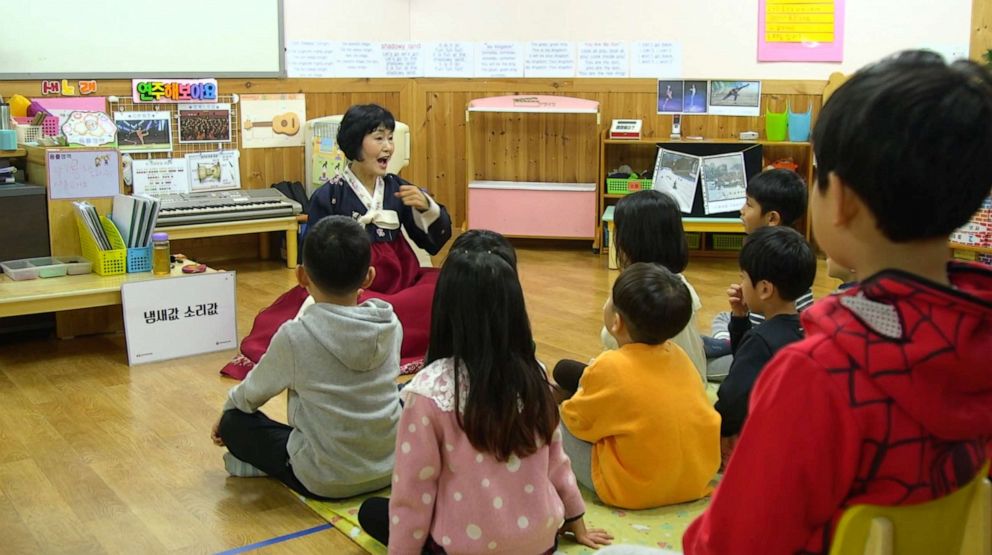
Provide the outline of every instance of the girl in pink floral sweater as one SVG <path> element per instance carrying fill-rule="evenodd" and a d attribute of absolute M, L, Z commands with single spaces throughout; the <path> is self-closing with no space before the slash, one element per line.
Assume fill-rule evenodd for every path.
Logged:
<path fill-rule="evenodd" d="M 432 326 L 426 366 L 401 393 L 406 403 L 398 428 L 391 500 L 375 497 L 363 503 L 358 518 L 365 530 L 388 546 L 390 554 L 446 553 L 452 554 L 485 553 L 537 554 L 554 552 L 559 531 L 573 533 L 577 542 L 593 547 L 608 544 L 611 537 L 604 531 L 584 527 L 584 505 L 558 432 L 558 415 L 547 378 L 534 355 L 534 348 L 523 296 L 512 258 L 512 247 L 483 250 L 460 250 L 456 244 L 442 267 L 433 303 Z"/>

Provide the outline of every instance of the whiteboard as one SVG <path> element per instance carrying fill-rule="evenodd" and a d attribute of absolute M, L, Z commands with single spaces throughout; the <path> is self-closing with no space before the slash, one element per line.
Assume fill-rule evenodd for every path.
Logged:
<path fill-rule="evenodd" d="M 47 180 L 50 199 L 66 199 L 112 197 L 120 193 L 120 163 L 119 152 L 114 148 L 70 148 L 66 149 L 45 149 Z"/>
<path fill-rule="evenodd" d="M 477 0 L 381 0 L 374 11 L 357 7 L 352 0 L 286 0 L 286 40 L 371 41 L 413 41 L 417 42 L 462 41 L 486 42 L 509 41 L 670 41 L 682 44 L 684 78 L 712 79 L 825 79 L 834 71 L 849 73 L 870 62 L 903 49 L 927 47 L 947 51 L 961 47 L 967 53 L 970 34 L 972 0 L 944 0 L 937 5 L 931 0 L 847 0 L 843 63 L 757 62 L 758 0 L 503 0 L 488 2 Z M 353 25 L 327 25 L 344 14 Z"/>
<path fill-rule="evenodd" d="M 155 77 L 275 77 L 284 75 L 282 0 L 171 0 L 164 2 L 125 0 L 32 0 L 8 8 L 0 42 L 0 79 L 53 79 L 72 78 L 87 79 Z"/>

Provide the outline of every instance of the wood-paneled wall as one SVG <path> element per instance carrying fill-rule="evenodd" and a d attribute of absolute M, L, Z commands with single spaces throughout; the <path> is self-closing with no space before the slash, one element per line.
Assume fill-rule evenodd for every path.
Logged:
<path fill-rule="evenodd" d="M 985 52 L 992 48 L 992 3 L 988 0 L 973 0 L 971 33 L 969 54 L 970 58 L 982 62 Z"/>
<path fill-rule="evenodd" d="M 457 227 L 464 222 L 467 178 L 465 109 L 469 100 L 480 97 L 519 94 L 556 94 L 600 101 L 601 125 L 597 126 L 593 116 L 516 114 L 473 114 L 472 128 L 476 177 L 488 179 L 595 181 L 598 175 L 598 143 L 601 130 L 614 118 L 642 118 L 644 136 L 668 136 L 671 125 L 671 115 L 657 115 L 657 81 L 649 79 L 506 79 L 501 80 L 429 79 L 274 79 L 246 80 L 224 79 L 219 82 L 222 93 L 306 93 L 308 119 L 344 112 L 352 104 L 374 102 L 382 105 L 411 127 L 411 163 L 402 173 L 409 180 L 430 190 L 449 210 Z M 244 188 L 265 188 L 278 181 L 303 181 L 305 172 L 303 147 L 241 150 L 240 166 Z M 781 112 L 789 102 L 795 111 L 803 111 L 810 103 L 817 114 L 824 81 L 768 81 L 762 82 L 762 106 Z M 764 135 L 764 117 L 686 115 L 681 123 L 683 136 L 696 135 L 708 138 L 736 138 L 740 131 L 753 130 Z M 197 241 L 188 245 L 195 257 L 202 248 L 214 259 L 255 256 L 258 243 L 239 236 Z M 18 93 L 31 97 L 40 96 L 40 81 L 0 81 L 0 96 Z M 99 80 L 97 95 L 130 95 L 130 80 Z"/>

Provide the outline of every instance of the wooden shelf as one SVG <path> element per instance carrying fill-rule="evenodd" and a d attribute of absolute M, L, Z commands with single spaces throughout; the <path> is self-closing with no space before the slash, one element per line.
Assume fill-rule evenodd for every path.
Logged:
<path fill-rule="evenodd" d="M 692 139 L 676 139 L 661 137 L 648 137 L 639 139 L 604 139 L 604 144 L 646 144 L 669 143 L 699 144 L 714 143 L 727 143 L 756 144 L 782 146 L 809 146 L 811 142 L 771 141 L 762 139 L 750 140 L 745 140 L 730 138 L 714 138 Z"/>
<path fill-rule="evenodd" d="M 0 150 L 0 158 L 5 158 L 22 157 L 26 156 L 26 150 L 23 148 L 18 148 L 14 150 Z"/>
<path fill-rule="evenodd" d="M 975 245 L 967 245 L 953 242 L 949 242 L 949 247 L 954 250 L 966 251 L 975 252 L 982 254 L 992 254 L 992 248 L 988 247 L 984 247 Z"/>

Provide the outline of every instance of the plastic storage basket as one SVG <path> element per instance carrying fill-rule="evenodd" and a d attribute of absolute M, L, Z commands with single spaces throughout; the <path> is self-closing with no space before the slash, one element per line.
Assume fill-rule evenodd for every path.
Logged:
<path fill-rule="evenodd" d="M 738 251 L 742 248 L 745 235 L 743 234 L 720 234 L 714 233 L 712 236 L 712 248 L 715 250 L 734 251 Z"/>
<path fill-rule="evenodd" d="M 101 250 L 80 216 L 77 213 L 77 224 L 83 255 L 93 263 L 93 271 L 100 276 L 106 276 L 124 274 L 127 266 L 127 250 L 118 230 L 110 220 L 104 216 L 100 216 L 100 222 L 113 248 L 112 250 Z"/>
<path fill-rule="evenodd" d="M 146 272 L 151 271 L 152 267 L 151 254 L 152 246 L 143 247 L 127 248 L 127 272 L 131 273 Z"/>
<path fill-rule="evenodd" d="M 685 234 L 687 241 L 688 249 L 693 250 L 699 250 L 701 247 L 701 241 L 702 237 L 700 233 L 696 232 L 689 232 Z"/>
<path fill-rule="evenodd" d="M 18 144 L 35 143 L 42 137 L 42 126 L 38 125 L 16 125 L 15 130 Z"/>
<path fill-rule="evenodd" d="M 618 194 L 623 195 L 637 192 L 641 190 L 648 190 L 652 188 L 652 179 L 625 178 L 606 178 L 607 194 Z"/>

